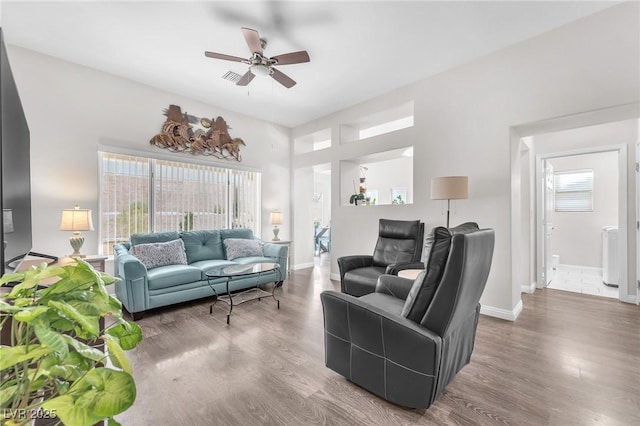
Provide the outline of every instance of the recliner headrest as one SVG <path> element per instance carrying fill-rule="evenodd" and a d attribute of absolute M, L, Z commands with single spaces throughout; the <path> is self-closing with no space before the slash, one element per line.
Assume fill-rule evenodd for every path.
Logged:
<path fill-rule="evenodd" d="M 420 220 L 411 221 L 380 219 L 379 224 L 379 236 L 381 237 L 397 239 L 414 239 L 419 234 L 420 224 Z"/>

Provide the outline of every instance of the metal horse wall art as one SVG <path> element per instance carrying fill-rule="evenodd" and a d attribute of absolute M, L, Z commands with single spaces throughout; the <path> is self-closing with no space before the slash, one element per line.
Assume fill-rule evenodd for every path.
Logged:
<path fill-rule="evenodd" d="M 195 155 L 210 155 L 222 159 L 241 161 L 240 145 L 247 146 L 241 138 L 232 138 L 229 133 L 229 128 L 222 116 L 215 119 L 200 118 L 182 112 L 180 106 L 170 105 L 168 109 L 164 109 L 164 115 L 168 117 L 162 127 L 162 131 L 151 138 L 150 144 L 174 152 L 188 152 Z M 204 128 L 193 129 L 193 124 L 198 124 Z"/>

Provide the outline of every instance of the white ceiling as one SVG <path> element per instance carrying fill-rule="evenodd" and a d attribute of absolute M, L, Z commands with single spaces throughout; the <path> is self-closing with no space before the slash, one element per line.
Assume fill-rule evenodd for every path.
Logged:
<path fill-rule="evenodd" d="M 5 1 L 1 5 L 1 24 L 8 43 L 87 66 L 213 105 L 291 127 L 296 126 L 427 77 L 612 6 L 618 2 L 570 1 L 540 2 L 441 2 L 423 1 L 401 2 L 317 2 L 299 1 L 277 2 L 166 2 L 135 1 L 121 2 L 59 2 Z M 241 26 L 253 28 L 268 40 L 267 57 L 298 50 L 308 50 L 311 63 L 282 66 L 278 68 L 299 83 L 291 89 L 285 89 L 269 77 L 257 77 L 244 89 L 220 77 L 229 70 L 243 75 L 247 68 L 244 64 L 210 59 L 203 56 L 205 50 L 249 58 L 249 52 L 240 30 Z"/>

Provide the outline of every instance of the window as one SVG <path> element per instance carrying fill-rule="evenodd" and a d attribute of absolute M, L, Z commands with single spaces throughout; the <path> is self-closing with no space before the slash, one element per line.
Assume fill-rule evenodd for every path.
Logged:
<path fill-rule="evenodd" d="M 206 165 L 164 160 L 100 151 L 101 173 L 100 224 L 101 252 L 108 255 L 112 252 L 114 244 L 128 241 L 132 233 L 234 228 L 245 227 L 251 229 L 257 236 L 260 232 L 260 203 L 261 173 L 244 171 Z"/>
<path fill-rule="evenodd" d="M 573 171 L 558 172 L 554 174 L 555 200 L 555 212 L 588 212 L 593 211 L 593 170 L 575 170 Z"/>
<path fill-rule="evenodd" d="M 387 122 L 377 125 L 359 130 L 359 139 L 363 139 L 384 134 L 403 129 L 414 126 L 414 116 L 408 116 L 395 120 Z"/>

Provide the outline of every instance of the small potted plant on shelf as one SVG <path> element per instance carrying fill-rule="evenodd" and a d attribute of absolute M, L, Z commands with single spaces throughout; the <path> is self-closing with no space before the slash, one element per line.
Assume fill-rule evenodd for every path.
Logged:
<path fill-rule="evenodd" d="M 362 193 L 355 193 L 357 194 L 352 194 L 350 197 L 349 203 L 351 204 L 360 205 L 364 205 L 365 201 L 365 195 Z"/>
<path fill-rule="evenodd" d="M 123 319 L 121 302 L 107 292 L 107 286 L 116 282 L 115 278 L 97 271 L 80 258 L 75 263 L 64 266 L 50 266 L 43 264 L 23 272 L 4 275 L 0 280 L 0 285 L 8 291 L 0 297 L 0 330 L 3 334 L 0 349 L 0 408 L 4 411 L 3 425 L 28 425 L 33 418 L 56 418 L 55 424 L 90 426 L 107 418 L 109 426 L 118 425 L 113 417 L 129 408 L 135 400 L 136 392 L 131 365 L 124 351 L 135 348 L 142 339 L 142 331 L 138 325 Z M 41 286 L 42 282 L 54 282 L 47 286 Z M 105 322 L 111 325 L 104 329 Z"/>

